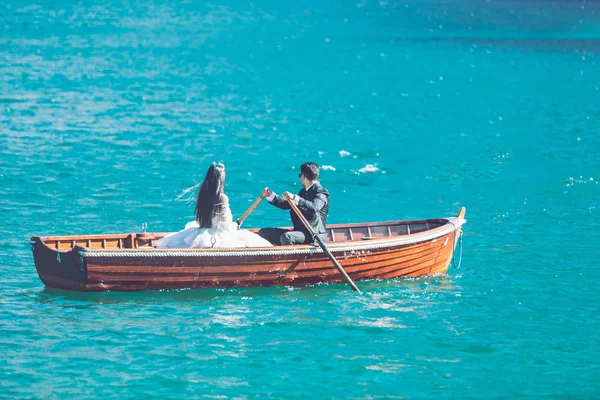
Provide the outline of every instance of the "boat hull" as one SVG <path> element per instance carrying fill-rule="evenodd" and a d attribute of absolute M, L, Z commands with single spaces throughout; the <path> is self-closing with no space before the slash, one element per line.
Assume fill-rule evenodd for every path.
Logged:
<path fill-rule="evenodd" d="M 99 249 L 76 245 L 71 250 L 65 251 L 48 247 L 41 238 L 33 237 L 32 243 L 37 271 L 45 286 L 78 291 L 130 291 L 168 289 L 246 287 L 251 286 L 306 286 L 324 283 L 343 283 L 343 279 L 321 248 L 312 245 L 292 246 L 281 246 L 257 249 L 172 249 L 167 250 L 151 248 Z M 400 237 L 337 243 L 328 242 L 329 249 L 354 281 L 416 277 L 446 274 L 451 262 L 464 219 L 451 218 L 448 223 L 430 231 Z"/>

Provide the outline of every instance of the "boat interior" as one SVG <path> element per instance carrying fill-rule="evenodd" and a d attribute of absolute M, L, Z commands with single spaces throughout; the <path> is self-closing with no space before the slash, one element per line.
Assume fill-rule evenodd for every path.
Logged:
<path fill-rule="evenodd" d="M 327 225 L 327 239 L 328 243 L 353 242 L 367 240 L 383 239 L 414 234 L 434 229 L 446 224 L 448 219 L 429 219 L 427 220 L 348 224 Z M 95 249 L 130 249 L 155 247 L 155 242 L 170 233 L 147 233 L 142 233 L 69 236 L 49 236 L 40 238 L 43 243 L 50 248 L 67 252 L 77 246 Z M 259 229 L 248 229 L 256 233 Z"/>

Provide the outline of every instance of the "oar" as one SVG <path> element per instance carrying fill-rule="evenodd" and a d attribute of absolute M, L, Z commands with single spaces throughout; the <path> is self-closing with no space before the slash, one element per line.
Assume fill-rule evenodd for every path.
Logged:
<path fill-rule="evenodd" d="M 310 224 L 303 215 L 300 211 L 295 203 L 291 199 L 287 201 L 298 216 L 314 239 L 319 245 L 332 262 L 337 270 L 339 271 L 348 285 L 350 285 L 353 290 L 360 293 L 360 291 L 353 281 L 346 272 L 326 246 L 325 242 L 315 233 Z"/>
<path fill-rule="evenodd" d="M 241 217 L 236 220 L 238 227 L 239 228 L 243 222 L 254 210 L 261 202 L 266 196 L 263 193 L 248 209 Z"/>

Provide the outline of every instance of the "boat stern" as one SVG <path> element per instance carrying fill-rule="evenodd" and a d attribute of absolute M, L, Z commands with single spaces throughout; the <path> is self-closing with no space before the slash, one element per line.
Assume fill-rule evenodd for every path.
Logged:
<path fill-rule="evenodd" d="M 65 251 L 48 247 L 44 242 L 42 237 L 35 236 L 30 238 L 30 242 L 37 272 L 44 285 L 48 287 L 79 291 L 84 291 L 86 286 L 86 270 L 85 261 L 76 248 L 71 250 Z"/>

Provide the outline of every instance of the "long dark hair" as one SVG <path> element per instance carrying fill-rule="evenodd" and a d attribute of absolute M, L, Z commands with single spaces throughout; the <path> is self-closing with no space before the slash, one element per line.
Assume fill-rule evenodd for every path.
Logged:
<path fill-rule="evenodd" d="M 201 228 L 211 228 L 214 215 L 222 213 L 223 203 L 223 198 L 225 175 L 225 168 L 223 164 L 219 163 L 213 163 L 208 170 L 199 191 L 195 209 L 196 220 Z"/>

